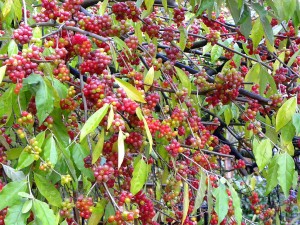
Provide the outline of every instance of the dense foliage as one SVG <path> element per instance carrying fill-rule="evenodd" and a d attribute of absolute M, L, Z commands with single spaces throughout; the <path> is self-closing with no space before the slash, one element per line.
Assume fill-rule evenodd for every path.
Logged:
<path fill-rule="evenodd" d="M 300 22 L 300 0 L 249 1 L 245 0 L 176 0 L 103 1 L 91 0 L 1 0 L 0 5 L 0 127 L 0 225 L 111 224 L 186 224 L 293 224 L 300 220 L 299 212 L 300 200 L 298 169 L 300 140 L 297 136 L 300 132 L 300 87 L 299 83 L 300 59 L 300 38 L 298 34 Z"/>

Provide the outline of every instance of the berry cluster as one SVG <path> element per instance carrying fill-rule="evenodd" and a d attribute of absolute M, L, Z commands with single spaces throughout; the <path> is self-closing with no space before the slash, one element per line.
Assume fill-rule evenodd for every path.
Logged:
<path fill-rule="evenodd" d="M 97 74 L 99 75 L 103 73 L 103 72 L 111 62 L 111 57 L 106 54 L 103 49 L 99 49 L 92 52 L 89 52 L 86 56 L 85 60 L 83 62 L 80 66 L 80 70 L 82 74 L 87 73 L 91 74 L 89 75 Z"/>
<path fill-rule="evenodd" d="M 216 82 L 215 86 L 216 90 L 214 90 L 212 96 L 211 94 L 207 97 L 206 101 L 212 104 L 213 105 L 217 105 L 220 101 L 221 103 L 226 104 L 233 100 L 237 97 L 239 93 L 239 89 L 242 85 L 243 79 L 240 72 L 233 68 L 224 71 L 224 75 L 223 73 L 219 73 L 216 78 Z"/>
<path fill-rule="evenodd" d="M 210 41 L 212 45 L 216 44 L 220 39 L 220 32 L 216 30 L 211 29 L 210 31 L 211 32 L 207 34 L 206 37 L 209 43 Z"/>
<path fill-rule="evenodd" d="M 18 119 L 18 123 L 22 126 L 29 125 L 33 125 L 34 121 L 34 118 L 32 114 L 26 111 L 23 111 L 21 114 L 22 117 Z"/>
<path fill-rule="evenodd" d="M 40 156 L 39 156 L 42 151 L 42 150 L 39 146 L 39 145 L 38 141 L 34 138 L 33 138 L 29 141 L 29 145 L 27 145 L 24 149 L 24 151 L 34 155 L 34 159 L 37 160 L 38 160 Z"/>
<path fill-rule="evenodd" d="M 72 215 L 72 211 L 74 206 L 75 206 L 72 200 L 72 198 L 68 198 L 64 200 L 61 205 L 60 216 L 64 218 L 70 218 Z"/>
<path fill-rule="evenodd" d="M 176 139 L 172 139 L 169 145 L 165 147 L 167 151 L 172 155 L 170 156 L 177 157 L 178 155 L 178 154 L 183 152 L 184 150 L 184 149 Z"/>
<path fill-rule="evenodd" d="M 225 154 L 229 154 L 231 151 L 230 146 L 229 146 L 225 144 L 226 145 L 221 146 L 219 150 L 220 153 Z"/>
<path fill-rule="evenodd" d="M 105 182 L 103 183 L 113 180 L 114 182 L 114 171 L 115 171 L 111 162 L 108 162 L 103 165 L 98 165 L 100 166 L 96 167 L 93 168 L 94 176 L 97 182 L 100 183 Z"/>
<path fill-rule="evenodd" d="M 90 198 L 85 197 L 82 195 L 80 196 L 79 196 L 76 203 L 76 207 L 79 211 L 80 212 L 80 216 L 85 219 L 89 219 L 91 215 L 92 211 L 92 206 L 94 205 L 93 200 L 93 199 L 89 197 Z"/>
<path fill-rule="evenodd" d="M 184 8 L 174 8 L 174 22 L 178 25 L 180 25 L 185 19 L 185 13 Z"/>
<path fill-rule="evenodd" d="M 4 65 L 8 65 L 7 66 L 6 72 L 9 77 L 13 83 L 22 82 L 22 79 L 26 77 L 36 70 L 38 66 L 37 63 L 31 62 L 29 58 L 24 58 L 23 56 L 19 55 L 15 55 L 6 60 L 5 59 Z"/>
<path fill-rule="evenodd" d="M 133 23 L 134 22 L 138 21 L 141 11 L 140 9 L 136 7 L 135 3 L 131 1 L 127 1 L 125 2 L 121 2 L 115 3 L 112 7 L 112 12 L 116 15 L 116 19 L 119 20 L 132 19 Z"/>
<path fill-rule="evenodd" d="M 29 43 L 32 37 L 32 28 L 30 26 L 23 24 L 21 24 L 18 29 L 14 30 L 13 34 L 13 38 L 18 42 L 23 45 Z"/>
<path fill-rule="evenodd" d="M 144 21 L 144 23 L 141 29 L 141 31 L 146 33 L 148 34 L 150 38 L 156 38 L 154 37 L 158 38 L 159 36 L 159 32 L 160 26 L 156 24 L 149 18 L 145 18 Z"/>

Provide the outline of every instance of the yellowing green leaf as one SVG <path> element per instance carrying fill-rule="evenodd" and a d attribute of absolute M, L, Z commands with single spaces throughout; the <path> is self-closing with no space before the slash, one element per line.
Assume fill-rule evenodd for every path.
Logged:
<path fill-rule="evenodd" d="M 278 173 L 279 165 L 277 161 L 278 161 L 278 156 L 280 155 L 276 154 L 271 160 L 268 166 L 267 174 L 266 178 L 267 182 L 266 191 L 265 195 L 269 194 L 276 186 L 278 183 Z"/>
<path fill-rule="evenodd" d="M 145 92 L 147 92 L 152 85 L 153 84 L 154 76 L 154 70 L 153 66 L 152 66 L 147 73 L 144 79 L 144 85 L 145 83 L 144 88 Z"/>
<path fill-rule="evenodd" d="M 104 129 L 102 129 L 100 135 L 98 135 L 98 141 L 95 147 L 93 152 L 92 153 L 92 164 L 94 164 L 99 158 L 102 153 L 104 143 L 104 139 L 105 133 Z"/>
<path fill-rule="evenodd" d="M 88 221 L 88 225 L 98 225 L 100 221 L 104 214 L 105 208 L 107 204 L 108 201 L 105 199 L 101 199 L 100 202 L 98 202 L 96 206 L 92 208 L 92 214 Z"/>
<path fill-rule="evenodd" d="M 264 34 L 264 32 L 263 27 L 259 18 L 257 19 L 256 19 L 254 23 L 251 31 L 250 37 L 252 40 L 254 49 L 255 47 L 256 49 L 262 39 Z"/>
<path fill-rule="evenodd" d="M 260 171 L 264 169 L 264 168 L 269 162 L 272 157 L 272 147 L 271 143 L 269 139 L 263 139 L 256 147 L 255 145 L 253 151 L 256 161 L 256 162 L 258 166 Z"/>
<path fill-rule="evenodd" d="M 292 120 L 293 116 L 296 111 L 297 103 L 297 98 L 295 97 L 291 97 L 293 98 L 288 99 L 280 108 L 277 113 L 276 120 L 276 131 L 278 131 L 283 127 L 289 122 Z"/>
<path fill-rule="evenodd" d="M 115 78 L 116 83 L 122 88 L 123 88 L 127 95 L 131 100 L 137 101 L 142 103 L 146 103 L 142 95 L 135 87 L 119 78 Z"/>
<path fill-rule="evenodd" d="M 8 54 L 9 58 L 10 56 L 18 54 L 18 47 L 15 41 L 13 40 L 12 39 L 9 43 L 8 48 Z"/>
<path fill-rule="evenodd" d="M 179 46 L 182 51 L 184 50 L 186 45 L 187 39 L 187 29 L 181 26 L 179 27 L 180 35 Z"/>
<path fill-rule="evenodd" d="M 2 10 L 2 14 L 4 18 L 10 13 L 13 3 L 13 0 L 5 0 L 4 6 L 3 6 Z"/>
<path fill-rule="evenodd" d="M 118 139 L 118 169 L 120 168 L 125 156 L 125 151 L 124 140 L 124 136 L 122 130 L 119 130 Z"/>
<path fill-rule="evenodd" d="M 182 220 L 181 224 L 184 224 L 185 219 L 186 219 L 189 207 L 189 187 L 187 182 L 184 182 L 184 187 L 183 202 L 183 213 Z"/>
<path fill-rule="evenodd" d="M 148 167 L 146 163 L 142 158 L 138 157 L 135 160 L 134 165 L 133 176 L 130 183 L 130 192 L 134 195 L 140 191 L 143 187 L 147 180 L 148 174 Z"/>
<path fill-rule="evenodd" d="M 104 0 L 101 4 L 99 10 L 98 9 L 99 15 L 103 16 L 101 15 L 104 15 L 107 8 L 108 2 L 108 0 Z"/>
<path fill-rule="evenodd" d="M 106 114 L 108 110 L 109 106 L 109 104 L 105 104 L 98 110 L 88 119 L 84 125 L 81 130 L 80 137 L 80 142 L 90 133 L 94 131 L 102 120 Z"/>
<path fill-rule="evenodd" d="M 211 50 L 211 61 L 213 62 L 217 61 L 222 54 L 223 53 L 223 49 L 222 47 L 218 45 L 214 45 Z"/>
<path fill-rule="evenodd" d="M 184 71 L 177 67 L 175 67 L 176 73 L 179 78 L 181 83 L 182 83 L 183 87 L 185 87 L 187 89 L 188 93 L 189 96 L 191 93 L 191 82 L 189 78 Z"/>

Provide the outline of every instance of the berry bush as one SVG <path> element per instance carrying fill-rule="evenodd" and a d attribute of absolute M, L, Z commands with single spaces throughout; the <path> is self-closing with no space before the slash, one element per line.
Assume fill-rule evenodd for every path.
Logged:
<path fill-rule="evenodd" d="M 300 166 L 300 115 L 299 111 L 300 97 L 300 34 L 300 4 L 298 0 L 281 1 L 211 0 L 176 1 L 172 0 L 139 1 L 55 0 L 4 0 L 0 5 L 0 225 L 95 225 L 99 224 L 114 225 L 139 224 L 143 225 L 176 224 L 192 225 L 299 224 L 300 212 L 299 170 Z"/>

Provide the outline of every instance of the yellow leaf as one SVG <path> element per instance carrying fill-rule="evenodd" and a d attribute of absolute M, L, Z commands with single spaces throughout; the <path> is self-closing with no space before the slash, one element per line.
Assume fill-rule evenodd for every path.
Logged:
<path fill-rule="evenodd" d="M 11 0 L 6 0 L 2 9 L 2 14 L 4 18 L 10 13 L 13 3 L 13 1 Z"/>
<path fill-rule="evenodd" d="M 180 224 L 183 224 L 187 216 L 188 211 L 189 207 L 189 190 L 188 183 L 185 182 L 184 185 L 184 194 L 183 198 L 184 196 L 183 201 L 184 199 L 183 206 L 183 210 L 182 223 Z"/>
<path fill-rule="evenodd" d="M 144 85 L 144 89 L 146 93 L 150 88 L 153 83 L 154 77 L 154 70 L 153 66 L 152 66 L 147 73 L 144 79 L 144 84 L 145 84 L 147 85 Z"/>
<path fill-rule="evenodd" d="M 112 104 L 110 107 L 110 111 L 108 117 L 107 128 L 108 130 L 111 126 L 114 118 L 114 112 Z"/>
<path fill-rule="evenodd" d="M 122 130 L 119 130 L 118 139 L 118 169 L 120 168 L 125 156 L 125 151 L 124 140 L 124 136 Z"/>
<path fill-rule="evenodd" d="M 145 118 L 142 114 L 142 112 L 140 108 L 139 107 L 136 109 L 136 113 L 139 119 L 142 120 L 143 120 L 144 126 L 146 133 L 149 143 L 150 147 L 149 148 L 149 155 L 152 151 L 153 141 L 151 133 L 148 126 L 147 122 Z"/>
<path fill-rule="evenodd" d="M 1 84 L 3 79 L 5 75 L 6 69 L 6 65 L 1 67 L 0 68 L 0 84 Z"/>
<path fill-rule="evenodd" d="M 135 87 L 119 78 L 115 78 L 116 83 L 122 88 L 123 88 L 129 98 L 132 100 L 144 103 L 146 103 L 142 95 Z"/>

